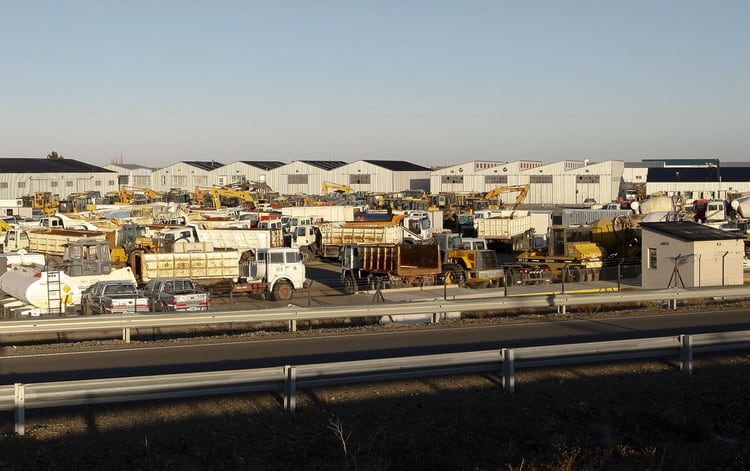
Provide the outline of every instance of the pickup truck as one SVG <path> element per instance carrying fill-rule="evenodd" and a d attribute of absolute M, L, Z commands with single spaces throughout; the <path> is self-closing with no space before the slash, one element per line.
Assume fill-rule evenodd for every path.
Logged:
<path fill-rule="evenodd" d="M 81 311 L 83 315 L 102 314 L 111 314 L 115 313 L 122 314 L 130 314 L 138 312 L 146 312 L 150 310 L 150 304 L 149 299 L 143 296 L 137 289 L 133 282 L 121 280 L 103 280 L 94 283 L 81 293 Z"/>
<path fill-rule="evenodd" d="M 203 311 L 208 309 L 210 305 L 210 295 L 198 285 L 191 280 L 186 278 L 155 278 L 148 281 L 141 291 L 142 296 L 146 297 L 150 302 L 152 309 L 159 312 L 166 311 Z"/>

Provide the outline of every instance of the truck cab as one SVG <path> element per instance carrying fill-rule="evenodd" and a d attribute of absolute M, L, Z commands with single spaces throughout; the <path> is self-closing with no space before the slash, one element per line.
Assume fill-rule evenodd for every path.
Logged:
<path fill-rule="evenodd" d="M 242 263 L 240 273 L 246 282 L 243 287 L 234 291 L 245 291 L 254 294 L 267 294 L 274 300 L 289 300 L 293 295 L 294 290 L 302 289 L 308 287 L 310 282 L 306 277 L 306 270 L 299 250 L 285 247 L 278 247 L 274 248 L 262 248 L 257 250 L 254 259 Z"/>

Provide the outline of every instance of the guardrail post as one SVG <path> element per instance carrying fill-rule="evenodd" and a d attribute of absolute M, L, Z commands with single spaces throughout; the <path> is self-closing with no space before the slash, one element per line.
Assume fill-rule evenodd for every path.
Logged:
<path fill-rule="evenodd" d="M 131 329 L 128 327 L 124 328 L 123 329 L 122 336 L 122 340 L 126 343 L 130 343 L 131 341 Z"/>
<path fill-rule="evenodd" d="M 680 345 L 680 367 L 682 372 L 686 374 L 692 374 L 692 335 L 679 335 Z"/>
<path fill-rule="evenodd" d="M 22 383 L 15 383 L 14 399 L 15 409 L 15 434 L 23 436 L 25 433 L 25 385 Z"/>
<path fill-rule="evenodd" d="M 296 332 L 297 330 L 297 323 L 296 319 L 291 319 L 289 322 L 288 328 L 290 332 Z"/>
<path fill-rule="evenodd" d="M 284 368 L 285 383 L 284 404 L 284 408 L 286 412 L 293 413 L 295 412 L 296 404 L 296 368 L 287 364 Z"/>
<path fill-rule="evenodd" d="M 502 363 L 502 380 L 503 392 L 509 394 L 513 394 L 515 389 L 514 374 L 514 351 L 511 349 L 504 348 L 501 353 Z"/>

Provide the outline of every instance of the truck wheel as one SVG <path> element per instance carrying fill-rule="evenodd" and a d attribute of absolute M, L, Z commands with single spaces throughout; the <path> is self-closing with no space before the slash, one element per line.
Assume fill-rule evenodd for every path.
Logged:
<path fill-rule="evenodd" d="M 466 279 L 465 271 L 462 266 L 455 264 L 449 264 L 444 267 L 443 277 L 446 284 L 452 284 L 459 285 L 464 283 Z"/>
<path fill-rule="evenodd" d="M 345 291 L 349 294 L 353 294 L 357 292 L 359 289 L 357 281 L 353 276 L 354 275 L 349 275 L 345 277 L 344 282 L 344 287 Z"/>
<path fill-rule="evenodd" d="M 167 307 L 166 303 L 163 301 L 157 301 L 154 305 L 154 310 L 157 312 L 167 312 L 169 309 Z"/>
<path fill-rule="evenodd" d="M 303 247 L 299 250 L 302 256 L 302 263 L 306 265 L 307 265 L 312 262 L 313 258 L 313 254 L 309 247 Z"/>
<path fill-rule="evenodd" d="M 273 300 L 282 301 L 287 301 L 291 299 L 293 295 L 294 290 L 291 284 L 287 281 L 282 281 L 277 282 L 274 286 L 272 296 Z"/>
<path fill-rule="evenodd" d="M 579 282 L 581 279 L 581 271 L 579 267 L 573 267 L 568 269 L 567 277 L 567 281 L 570 282 Z"/>

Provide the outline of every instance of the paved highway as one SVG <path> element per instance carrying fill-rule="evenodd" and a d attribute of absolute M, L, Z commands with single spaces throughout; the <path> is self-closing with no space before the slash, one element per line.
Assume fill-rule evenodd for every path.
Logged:
<path fill-rule="evenodd" d="M 20 353 L 12 347 L 3 347 L 0 359 L 0 375 L 4 384 L 106 377 L 159 374 L 258 367 L 463 351 L 621 339 L 750 329 L 750 310 L 663 314 L 659 315 L 591 319 L 545 320 L 533 323 L 465 325 L 450 324 L 431 326 L 375 329 L 365 332 L 344 330 L 322 335 L 313 333 L 275 334 L 219 340 L 198 344 L 188 341 L 171 341 L 149 344 L 118 344 L 81 351 L 68 347 Z"/>

